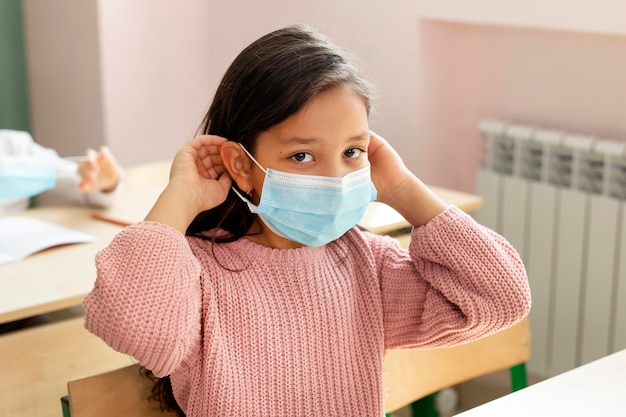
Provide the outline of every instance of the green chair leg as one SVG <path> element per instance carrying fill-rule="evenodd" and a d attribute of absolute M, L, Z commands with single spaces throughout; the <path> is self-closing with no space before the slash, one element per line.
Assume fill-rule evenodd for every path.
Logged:
<path fill-rule="evenodd" d="M 525 363 L 523 363 L 518 365 L 514 366 L 509 369 L 510 373 L 511 383 L 511 391 L 514 392 L 527 387 L 528 386 L 527 382 L 527 378 L 526 367 Z"/>
<path fill-rule="evenodd" d="M 63 396 L 65 397 L 61 397 L 61 401 L 62 413 L 63 417 L 71 417 L 71 413 L 69 403 L 69 397 L 67 396 Z"/>
<path fill-rule="evenodd" d="M 437 393 L 433 393 L 412 403 L 411 405 L 412 415 L 414 417 L 438 417 L 439 415 L 436 409 L 435 404 L 435 400 Z"/>

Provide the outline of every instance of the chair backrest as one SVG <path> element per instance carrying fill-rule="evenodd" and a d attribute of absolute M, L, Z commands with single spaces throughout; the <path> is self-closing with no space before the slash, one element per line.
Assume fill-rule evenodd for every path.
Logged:
<path fill-rule="evenodd" d="M 387 413 L 394 411 L 430 394 L 465 381 L 493 372 L 506 369 L 527 362 L 531 353 L 529 318 L 525 317 L 522 321 L 508 329 L 470 343 L 447 348 L 424 350 L 392 350 L 385 359 L 383 380 L 385 408 Z"/>
<path fill-rule="evenodd" d="M 113 416 L 136 417 L 156 417 L 175 416 L 175 413 L 161 411 L 157 403 L 147 400 L 153 382 L 140 374 L 139 365 L 131 365 L 111 371 L 69 381 L 68 386 L 69 399 L 72 417 L 92 417 Z"/>

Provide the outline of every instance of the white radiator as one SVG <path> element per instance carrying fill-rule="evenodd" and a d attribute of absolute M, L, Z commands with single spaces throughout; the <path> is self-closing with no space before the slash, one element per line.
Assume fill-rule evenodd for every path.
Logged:
<path fill-rule="evenodd" d="M 626 347 L 626 144 L 592 137 L 496 121 L 485 120 L 478 125 L 484 139 L 484 165 L 477 175 L 476 193 L 484 197 L 485 205 L 475 215 L 477 220 L 504 235 L 521 254 L 527 268 L 533 297 L 531 314 L 532 358 L 528 365 L 529 371 L 540 376 L 552 376 Z"/>

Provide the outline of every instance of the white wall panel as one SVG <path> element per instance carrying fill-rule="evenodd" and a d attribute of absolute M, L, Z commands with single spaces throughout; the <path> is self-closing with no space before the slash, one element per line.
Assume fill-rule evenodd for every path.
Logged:
<path fill-rule="evenodd" d="M 526 266 L 532 294 L 532 307 L 530 315 L 532 342 L 532 355 L 528 365 L 529 372 L 540 375 L 546 375 L 548 370 L 549 348 L 552 338 L 553 329 L 549 319 L 554 296 L 553 285 L 554 287 L 553 272 L 556 265 L 553 261 L 554 253 L 556 226 L 557 188 L 551 185 L 543 183 L 531 183 L 529 195 L 530 195 Z"/>
<path fill-rule="evenodd" d="M 529 185 L 529 181 L 520 178 L 508 176 L 504 176 L 503 181 L 502 196 L 501 233 L 513 246 L 520 254 L 523 260 L 526 258 L 525 249 L 525 237 L 527 229 L 526 219 L 527 205 Z"/>

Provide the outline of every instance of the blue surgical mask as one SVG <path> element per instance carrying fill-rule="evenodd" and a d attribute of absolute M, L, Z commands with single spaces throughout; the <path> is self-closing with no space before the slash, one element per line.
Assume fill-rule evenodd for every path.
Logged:
<path fill-rule="evenodd" d="M 0 200 L 14 200 L 32 197 L 55 187 L 56 181 L 56 174 L 54 164 L 46 159 L 30 156 L 0 156 Z"/>
<path fill-rule="evenodd" d="M 254 163 L 266 173 L 260 201 L 258 206 L 254 204 L 234 190 L 248 206 L 252 213 L 256 213 L 273 232 L 288 239 L 313 247 L 322 246 L 336 239 L 353 227 L 361 220 L 369 203 L 376 199 L 377 192 L 371 180 L 369 164 L 364 167 L 339 178 L 288 173 L 262 167 L 248 151 L 240 144 Z"/>

